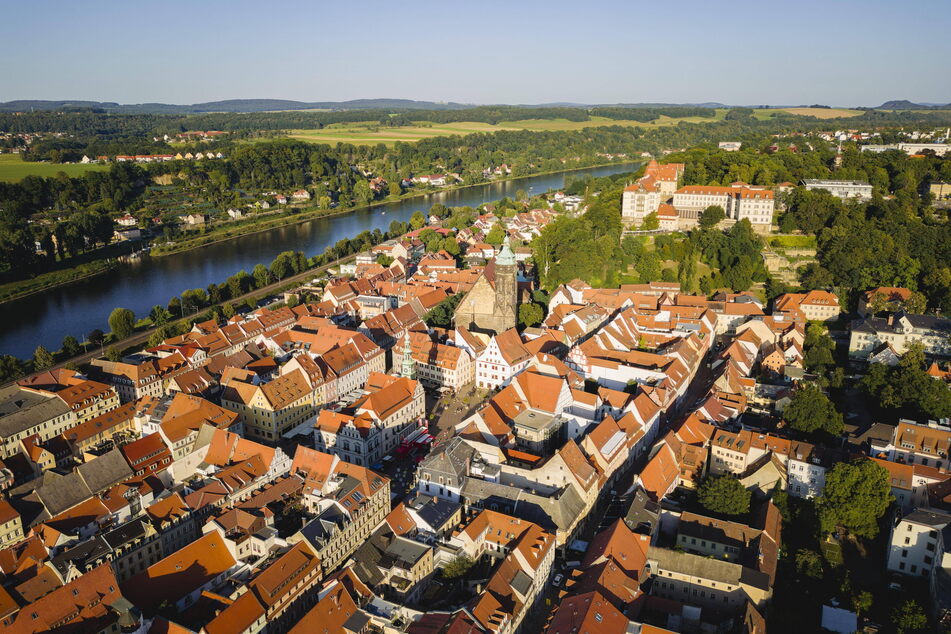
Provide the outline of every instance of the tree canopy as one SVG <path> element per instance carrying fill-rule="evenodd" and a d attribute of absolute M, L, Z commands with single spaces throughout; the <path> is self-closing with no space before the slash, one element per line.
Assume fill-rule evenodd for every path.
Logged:
<path fill-rule="evenodd" d="M 793 429 L 807 434 L 837 437 L 842 433 L 844 427 L 842 415 L 838 412 L 832 402 L 815 383 L 807 383 L 798 389 L 793 395 L 790 403 L 783 412 L 783 416 Z"/>
<path fill-rule="evenodd" d="M 885 468 L 866 458 L 861 458 L 851 463 L 840 462 L 827 472 L 823 492 L 815 503 L 823 532 L 833 532 L 838 526 L 858 536 L 870 539 L 875 537 L 879 530 L 878 521 L 884 514 L 894 498 L 891 494 L 889 473 Z"/>
<path fill-rule="evenodd" d="M 750 509 L 751 493 L 734 477 L 729 475 L 712 476 L 705 479 L 701 484 L 698 491 L 698 501 L 702 507 L 713 513 L 730 516 L 736 516 L 748 513 Z"/>
<path fill-rule="evenodd" d="M 136 323 L 134 313 L 132 310 L 124 308 L 117 308 L 113 310 L 108 319 L 109 326 L 115 336 L 119 339 L 123 339 L 132 334 Z"/>

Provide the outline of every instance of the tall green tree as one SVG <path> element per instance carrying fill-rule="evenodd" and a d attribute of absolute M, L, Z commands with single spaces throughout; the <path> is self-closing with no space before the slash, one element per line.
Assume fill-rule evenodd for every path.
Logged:
<path fill-rule="evenodd" d="M 703 481 L 698 490 L 698 501 L 706 510 L 716 514 L 731 516 L 738 516 L 749 512 L 751 497 L 751 492 L 742 486 L 739 480 L 729 474 L 721 476 L 710 476 Z"/>
<path fill-rule="evenodd" d="M 518 323 L 524 328 L 538 325 L 544 318 L 544 311 L 541 305 L 533 303 L 521 303 L 518 309 Z"/>
<path fill-rule="evenodd" d="M 726 217 L 724 209 L 718 205 L 713 205 L 708 207 L 700 214 L 699 221 L 700 230 L 707 230 L 716 227 L 718 223 Z"/>
<path fill-rule="evenodd" d="M 74 357 L 80 353 L 81 348 L 77 338 L 71 335 L 67 335 L 63 337 L 62 345 L 62 349 L 65 357 L 68 358 Z"/>
<path fill-rule="evenodd" d="M 44 346 L 40 345 L 35 350 L 33 357 L 33 364 L 34 370 L 38 371 L 45 370 L 53 366 L 55 363 L 54 357 Z"/>
<path fill-rule="evenodd" d="M 108 319 L 109 326 L 114 335 L 119 339 L 123 339 L 132 334 L 135 326 L 135 316 L 132 310 L 124 308 L 117 308 L 113 310 Z"/>
<path fill-rule="evenodd" d="M 877 535 L 879 530 L 878 522 L 894 499 L 891 493 L 889 473 L 885 468 L 866 458 L 861 458 L 851 463 L 841 462 L 837 464 L 827 473 L 823 492 L 816 502 L 816 506 L 822 530 L 828 533 L 840 526 L 851 533 L 864 538 L 871 539 Z"/>
<path fill-rule="evenodd" d="M 836 409 L 834 404 L 815 383 L 807 383 L 797 390 L 793 395 L 789 404 L 783 412 L 783 416 L 793 429 L 808 434 L 824 434 L 831 437 L 838 437 L 844 429 L 843 417 Z"/>

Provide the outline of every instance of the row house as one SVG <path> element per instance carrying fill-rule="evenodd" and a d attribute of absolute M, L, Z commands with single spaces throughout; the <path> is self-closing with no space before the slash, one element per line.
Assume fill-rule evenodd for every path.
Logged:
<path fill-rule="evenodd" d="M 527 366 L 533 355 L 525 345 L 517 331 L 513 327 L 490 338 L 482 351 L 475 360 L 475 376 L 476 386 L 480 388 L 491 389 L 502 387 Z"/>
<path fill-rule="evenodd" d="M 160 606 L 167 605 L 180 612 L 195 604 L 203 592 L 215 590 L 241 567 L 229 550 L 224 540 L 218 532 L 211 532 L 155 563 L 142 572 L 120 584 L 122 595 L 143 612 L 154 613 Z"/>
<path fill-rule="evenodd" d="M 205 625 L 203 630 L 209 634 L 228 633 L 255 633 L 266 629 L 284 631 L 296 623 L 313 604 L 322 577 L 320 563 L 316 554 L 306 542 L 299 542 L 280 555 L 246 584 L 246 590 Z"/>
<path fill-rule="evenodd" d="M 118 407 L 119 399 L 117 392 L 110 386 L 97 381 L 90 380 L 74 371 L 62 369 L 42 373 L 17 381 L 17 385 L 24 391 L 54 396 L 66 404 L 74 414 L 76 423 L 81 423 Z"/>
<path fill-rule="evenodd" d="M 390 511 L 390 480 L 364 467 L 342 461 L 339 457 L 298 446 L 290 472 L 305 479 L 303 506 L 316 515 L 288 540 L 289 544 L 306 540 L 319 557 L 322 573 L 326 575 L 335 570 L 362 545 Z"/>
<path fill-rule="evenodd" d="M 407 331 L 411 344 L 411 354 L 418 379 L 425 385 L 451 389 L 456 393 L 474 380 L 476 363 L 470 355 L 460 348 L 432 341 L 427 333 L 412 331 Z M 402 349 L 402 343 L 398 342 L 394 349 Z"/>
<path fill-rule="evenodd" d="M 348 462 L 362 466 L 374 465 L 395 450 L 400 443 L 418 429 L 419 422 L 424 415 L 424 392 L 420 383 L 407 379 L 375 374 L 371 376 L 367 386 L 369 393 L 352 405 L 353 415 L 325 409 L 321 411 L 315 424 L 314 435 L 315 447 L 320 451 L 336 455 Z"/>
<path fill-rule="evenodd" d="M 268 382 L 258 382 L 251 372 L 229 369 L 222 377 L 222 388 L 221 401 L 223 407 L 237 413 L 247 436 L 275 444 L 285 432 L 298 426 L 311 416 L 313 411 L 313 389 L 302 372 L 298 370 L 279 376 Z"/>
<path fill-rule="evenodd" d="M 466 554 L 475 560 L 485 556 L 498 563 L 481 593 L 469 603 L 469 613 L 485 631 L 508 634 L 518 632 L 524 620 L 545 593 L 552 570 L 556 550 L 554 537 L 536 524 L 485 509 L 474 517 L 459 534 L 457 538 Z"/>

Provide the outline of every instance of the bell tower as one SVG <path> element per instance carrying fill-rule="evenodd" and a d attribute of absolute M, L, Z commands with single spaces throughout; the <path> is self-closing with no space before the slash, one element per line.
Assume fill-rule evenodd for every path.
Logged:
<path fill-rule="evenodd" d="M 496 258 L 494 263 L 495 273 L 495 302 L 494 315 L 497 323 L 496 332 L 502 332 L 516 326 L 517 320 L 517 264 L 515 256 L 509 245 L 509 238 L 506 236 L 501 250 Z"/>

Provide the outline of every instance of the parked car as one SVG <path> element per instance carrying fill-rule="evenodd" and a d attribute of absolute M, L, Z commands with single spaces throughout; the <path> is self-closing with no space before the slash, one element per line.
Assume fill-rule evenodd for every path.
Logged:
<path fill-rule="evenodd" d="M 564 580 L 564 575 L 560 573 L 556 574 L 552 581 L 552 585 L 555 587 L 560 587 L 562 583 Z"/>

